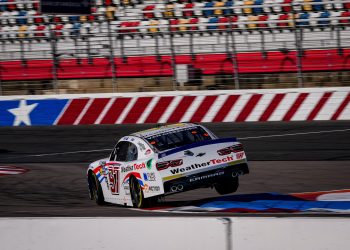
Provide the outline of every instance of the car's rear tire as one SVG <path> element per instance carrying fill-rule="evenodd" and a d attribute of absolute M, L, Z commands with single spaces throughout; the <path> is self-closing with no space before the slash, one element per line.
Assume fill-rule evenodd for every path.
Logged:
<path fill-rule="evenodd" d="M 140 184 L 137 179 L 133 176 L 131 177 L 130 178 L 130 185 L 129 183 L 130 189 L 130 193 L 133 205 L 133 207 L 138 208 L 152 207 L 153 206 L 158 202 L 159 197 L 157 196 L 146 198 L 144 196 L 141 185 Z"/>
<path fill-rule="evenodd" d="M 214 186 L 217 192 L 221 195 L 223 195 L 235 192 L 237 191 L 239 184 L 239 178 L 237 177 L 229 177 L 231 178 L 226 178 L 215 184 Z"/>
<path fill-rule="evenodd" d="M 105 204 L 102 188 L 100 183 L 95 174 L 92 173 L 89 178 L 90 178 L 91 192 L 91 197 L 98 205 L 102 205 Z"/>
<path fill-rule="evenodd" d="M 133 205 L 133 207 L 137 208 L 141 208 L 146 207 L 146 200 L 144 197 L 141 185 L 140 184 L 137 179 L 133 176 L 131 177 L 130 178 L 130 193 Z"/>

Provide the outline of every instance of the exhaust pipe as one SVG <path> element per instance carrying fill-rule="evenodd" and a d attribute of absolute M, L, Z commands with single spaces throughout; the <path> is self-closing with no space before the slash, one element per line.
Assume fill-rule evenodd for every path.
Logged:
<path fill-rule="evenodd" d="M 184 189 L 183 185 L 179 184 L 181 185 L 173 186 L 169 189 L 173 192 L 175 192 L 179 191 L 179 192 L 183 190 Z"/>

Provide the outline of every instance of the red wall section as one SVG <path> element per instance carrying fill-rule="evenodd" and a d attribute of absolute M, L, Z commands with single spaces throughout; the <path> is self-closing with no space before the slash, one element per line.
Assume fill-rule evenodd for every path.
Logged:
<path fill-rule="evenodd" d="M 276 52 L 268 52 L 266 59 L 259 52 L 239 53 L 237 57 L 239 68 L 239 73 L 267 73 L 290 72 L 296 72 L 297 57 L 295 50 L 288 53 Z M 171 76 L 173 73 L 171 67 L 171 56 L 162 56 L 158 59 L 154 56 L 145 56 L 143 57 L 128 57 L 125 62 L 120 58 L 115 58 L 117 69 L 117 76 L 122 77 L 166 76 Z M 19 61 L 10 61 L 0 62 L 0 80 L 27 80 L 52 79 L 52 60 L 28 60 L 25 66 Z M 93 63 L 89 64 L 87 59 L 83 59 L 79 62 L 75 59 L 61 59 L 58 69 L 58 79 L 86 78 L 100 78 L 111 77 L 111 67 L 107 58 L 94 58 Z M 350 70 L 350 49 L 344 49 L 342 55 L 339 55 L 337 50 L 311 50 L 305 51 L 302 59 L 303 71 L 329 71 Z M 190 64 L 197 68 L 202 68 L 204 74 L 232 73 L 233 69 L 232 62 L 226 54 L 205 54 L 201 55 L 196 55 L 194 59 L 189 55 L 180 55 L 176 56 L 176 64 Z"/>

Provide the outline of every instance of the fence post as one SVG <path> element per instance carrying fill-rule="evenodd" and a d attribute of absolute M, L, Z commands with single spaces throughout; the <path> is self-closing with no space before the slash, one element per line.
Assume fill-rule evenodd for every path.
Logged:
<path fill-rule="evenodd" d="M 52 69 L 53 85 L 54 91 L 57 95 L 58 91 L 58 84 L 57 69 L 59 64 L 59 60 L 57 52 L 57 39 L 56 35 L 52 29 L 51 22 L 49 21 L 49 32 L 51 49 L 52 57 Z M 54 18 L 53 17 L 53 16 L 49 16 L 49 20 Z"/>
<path fill-rule="evenodd" d="M 233 28 L 231 16 L 229 16 L 230 31 L 232 43 L 231 49 L 232 47 L 232 53 L 230 54 L 233 66 L 233 72 L 235 87 L 235 89 L 239 89 L 240 88 L 239 77 L 239 68 L 237 60 L 236 50 L 235 39 L 234 30 Z"/>
<path fill-rule="evenodd" d="M 302 60 L 303 53 L 302 42 L 302 35 L 303 29 L 300 27 L 299 26 L 295 19 L 296 14 L 295 9 L 296 4 L 293 4 L 292 6 L 293 12 L 292 10 L 293 19 L 292 17 L 294 29 L 293 27 L 293 29 L 295 38 L 295 42 L 297 55 L 296 60 L 297 58 L 297 73 L 298 87 L 301 88 L 303 87 L 303 79 Z"/>
<path fill-rule="evenodd" d="M 336 31 L 337 41 L 337 45 L 338 55 L 343 55 L 343 51 L 341 41 L 341 31 L 340 33 L 341 28 L 340 26 L 336 26 Z"/>
<path fill-rule="evenodd" d="M 111 30 L 111 24 L 110 19 L 107 18 L 107 28 L 108 32 L 109 48 L 109 59 L 111 66 L 112 80 L 112 84 L 113 92 L 114 92 L 118 91 L 118 87 L 117 83 L 116 74 L 117 74 L 115 60 L 114 61 L 113 43 L 112 35 Z"/>
<path fill-rule="evenodd" d="M 2 86 L 1 73 L 0 75 L 0 96 L 3 95 L 2 90 Z M 1 67 L 0 69 L 1 71 Z"/>
<path fill-rule="evenodd" d="M 171 61 L 171 66 L 173 70 L 173 80 L 172 78 L 173 84 L 173 90 L 177 90 L 177 77 L 176 79 L 177 71 L 176 66 L 175 51 L 173 39 L 173 34 L 172 34 L 170 21 L 169 19 L 168 25 L 169 39 L 170 43 Z"/>

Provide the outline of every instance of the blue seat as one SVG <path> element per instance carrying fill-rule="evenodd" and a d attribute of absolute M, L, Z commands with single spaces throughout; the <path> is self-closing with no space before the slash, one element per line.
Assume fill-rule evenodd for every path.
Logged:
<path fill-rule="evenodd" d="M 212 25 L 207 26 L 207 29 L 210 30 L 214 30 L 218 28 L 218 25 L 217 24 L 219 20 L 217 17 L 211 17 L 208 22 L 210 24 L 214 24 Z"/>
<path fill-rule="evenodd" d="M 18 18 L 17 20 L 18 24 L 23 25 L 27 24 L 27 20 L 26 15 L 27 17 L 27 11 L 23 10 L 21 10 L 18 15 L 19 17 L 23 17 L 22 18 Z"/>
<path fill-rule="evenodd" d="M 226 1 L 224 6 L 227 7 L 223 10 L 223 14 L 226 15 L 232 15 L 233 13 L 233 8 L 232 10 L 233 5 L 233 1 L 231 0 L 227 0 L 229 1 Z"/>
<path fill-rule="evenodd" d="M 316 11 L 322 11 L 324 8 L 322 1 L 323 0 L 313 0 L 314 3 L 318 3 L 320 4 L 316 4 L 312 5 L 313 10 Z"/>
<path fill-rule="evenodd" d="M 203 11 L 203 15 L 206 17 L 208 17 L 214 15 L 214 9 L 205 9 L 208 8 L 212 8 L 214 7 L 214 3 L 212 2 L 209 2 L 205 3 Z"/>
<path fill-rule="evenodd" d="M 260 7 L 253 7 L 253 13 L 256 15 L 262 14 L 263 12 L 263 6 L 262 6 L 264 2 L 264 0 L 255 0 L 254 5 L 258 5 Z"/>
<path fill-rule="evenodd" d="M 321 13 L 319 17 L 320 18 L 329 18 L 330 16 L 330 12 L 326 11 L 325 11 Z M 318 25 L 328 25 L 330 24 L 330 20 L 319 20 L 318 23 Z"/>
<path fill-rule="evenodd" d="M 298 19 L 297 20 L 297 24 L 300 26 L 306 26 L 310 25 L 309 20 L 310 14 L 306 12 L 300 14 Z"/>

